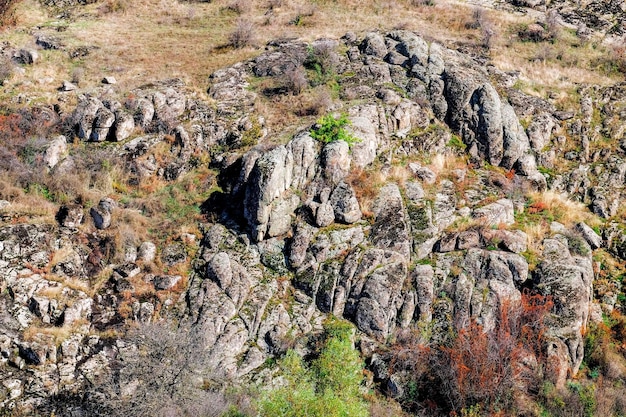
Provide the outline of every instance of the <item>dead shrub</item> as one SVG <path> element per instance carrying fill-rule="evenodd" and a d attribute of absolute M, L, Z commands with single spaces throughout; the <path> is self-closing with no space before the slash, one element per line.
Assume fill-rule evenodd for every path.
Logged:
<path fill-rule="evenodd" d="M 24 189 L 38 187 L 41 183 L 41 177 L 44 170 L 43 153 L 47 144 L 46 138 L 53 129 L 56 121 L 51 119 L 49 114 L 41 109 L 35 108 L 31 109 L 21 109 L 5 115 L 0 115 L 0 173 L 4 173 L 6 178 L 10 178 L 13 184 Z"/>
<path fill-rule="evenodd" d="M 103 15 L 114 13 L 122 13 L 128 10 L 129 4 L 127 0 L 108 0 L 98 8 L 98 14 Z"/>
<path fill-rule="evenodd" d="M 84 69 L 82 68 L 75 68 L 72 72 L 71 77 L 71 81 L 73 84 L 80 85 L 80 84 L 84 77 L 85 73 Z"/>
<path fill-rule="evenodd" d="M 332 98 L 329 91 L 323 87 L 315 93 L 307 96 L 302 97 L 295 110 L 295 114 L 302 117 L 307 116 L 317 116 L 325 114 L 332 105 Z"/>
<path fill-rule="evenodd" d="M 0 0 L 0 26 L 4 26 L 15 23 L 15 18 L 13 15 L 13 11 L 19 0 Z"/>
<path fill-rule="evenodd" d="M 282 84 L 285 90 L 295 95 L 299 95 L 308 85 L 308 81 L 306 75 L 306 73 L 302 67 L 297 67 L 286 72 L 282 78 Z"/>
<path fill-rule="evenodd" d="M 496 33 L 494 26 L 487 14 L 485 9 L 481 7 L 474 7 L 471 20 L 465 23 L 465 28 L 468 29 L 480 30 L 481 34 L 480 38 L 482 47 L 488 50 L 492 47 L 495 39 Z"/>
<path fill-rule="evenodd" d="M 472 19 L 465 24 L 466 29 L 478 29 L 484 26 L 486 19 L 486 15 L 485 10 L 481 7 L 474 7 L 472 14 Z"/>
<path fill-rule="evenodd" d="M 605 57 L 598 59 L 596 63 L 599 67 L 603 68 L 606 73 L 626 73 L 626 46 L 620 45 L 615 45 L 608 48 Z"/>
<path fill-rule="evenodd" d="M 234 0 L 228 5 L 228 9 L 240 15 L 248 13 L 252 10 L 252 2 L 248 0 Z"/>
<path fill-rule="evenodd" d="M 4 83 L 10 79 L 13 73 L 14 69 L 14 65 L 12 61 L 9 57 L 5 56 L 0 56 L 0 86 L 4 85 Z"/>
<path fill-rule="evenodd" d="M 230 34 L 228 38 L 228 44 L 232 47 L 238 49 L 246 47 L 253 46 L 255 39 L 255 26 L 250 20 L 241 18 L 236 21 L 237 23 L 235 29 Z"/>
<path fill-rule="evenodd" d="M 553 306 L 551 298 L 524 292 L 521 302 L 515 303 L 506 300 L 501 303 L 495 328 L 487 331 L 473 318 L 467 327 L 459 329 L 456 337 L 446 344 L 435 346 L 421 343 L 419 337 L 400 338 L 394 347 L 391 367 L 394 372 L 401 372 L 410 376 L 409 387 L 413 387 L 403 400 L 404 406 L 413 411 L 423 409 L 431 401 L 430 408 L 457 413 L 475 406 L 487 414 L 511 407 L 517 389 L 527 393 L 537 392 L 543 378 L 542 367 L 546 360 L 544 348 L 547 337 L 544 319 Z M 534 362 L 537 366 L 527 366 Z"/>
<path fill-rule="evenodd" d="M 545 27 L 548 33 L 549 40 L 554 41 L 558 40 L 561 34 L 561 26 L 559 22 L 559 13 L 554 9 L 547 12 L 546 16 Z"/>
<path fill-rule="evenodd" d="M 495 39 L 497 34 L 495 30 L 491 24 L 485 24 L 481 29 L 481 46 L 489 51 L 493 47 Z"/>
<path fill-rule="evenodd" d="M 538 23 L 534 23 L 529 25 L 523 25 L 519 28 L 518 33 L 519 39 L 523 42 L 530 42 L 537 43 L 546 41 L 550 40 L 550 35 L 543 24 Z"/>

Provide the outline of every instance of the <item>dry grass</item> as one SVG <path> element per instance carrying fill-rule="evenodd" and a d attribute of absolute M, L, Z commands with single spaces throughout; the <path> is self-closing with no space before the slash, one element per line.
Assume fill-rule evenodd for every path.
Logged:
<path fill-rule="evenodd" d="M 23 194 L 15 198 L 9 200 L 11 204 L 5 209 L 0 210 L 0 214 L 7 214 L 13 223 L 27 222 L 31 224 L 56 224 L 55 216 L 58 209 L 56 205 L 38 196 Z"/>
<path fill-rule="evenodd" d="M 30 83 L 28 88 L 47 98 L 51 102 L 56 100 L 56 89 L 64 78 L 70 80 L 78 68 L 81 73 L 81 87 L 98 86 L 103 75 L 115 75 L 119 83 L 113 89 L 122 92 L 154 80 L 179 77 L 201 92 L 206 89 L 208 76 L 216 70 L 259 54 L 263 45 L 271 39 L 293 37 L 309 41 L 323 37 L 338 38 L 348 31 L 387 30 L 401 28 L 415 31 L 428 39 L 450 46 L 478 48 L 479 53 L 488 53 L 499 69 L 519 71 L 525 92 L 545 96 L 548 90 L 568 88 L 579 82 L 602 84 L 611 83 L 620 76 L 607 77 L 593 67 L 593 62 L 610 53 L 591 43 L 583 44 L 571 33 L 565 32 L 557 44 L 518 42 L 515 28 L 534 21 L 530 18 L 494 10 L 482 10 L 480 20 L 489 23 L 489 30 L 493 32 L 488 51 L 482 49 L 484 27 L 474 27 L 473 6 L 452 0 L 437 0 L 434 5 L 407 0 L 389 2 L 346 0 L 312 2 L 307 0 L 242 2 L 237 0 L 218 0 L 211 2 L 189 3 L 172 0 L 136 0 L 129 6 L 125 0 L 108 0 L 81 7 L 72 20 L 60 21 L 46 11 L 34 0 L 25 0 L 17 6 L 18 25 L 29 28 L 39 27 L 62 40 L 68 50 L 82 46 L 99 47 L 84 59 L 70 60 L 67 51 L 41 51 L 42 58 L 38 64 L 26 68 L 26 74 L 14 78 L 5 92 L 6 98 L 18 94 L 25 83 Z M 232 47 L 229 38 L 242 21 L 251 28 L 257 46 Z M 3 34 L 6 39 L 19 46 L 30 46 L 34 41 L 28 31 L 6 29 Z M 559 59 L 537 59 L 546 48 L 558 49 Z M 64 31 L 54 32 L 55 27 L 61 27 Z M 102 13 L 103 8 L 110 12 Z"/>
<path fill-rule="evenodd" d="M 39 296 L 57 300 L 61 300 L 62 294 L 64 288 L 61 284 L 56 286 L 46 287 L 36 293 Z"/>
<path fill-rule="evenodd" d="M 69 245 L 67 245 L 54 252 L 48 266 L 52 268 L 56 265 L 66 260 L 75 253 L 74 249 Z"/>
<path fill-rule="evenodd" d="M 111 265 L 108 265 L 100 271 L 95 277 L 90 277 L 90 287 L 87 293 L 89 296 L 93 298 L 110 278 L 113 272 L 113 269 Z"/>
<path fill-rule="evenodd" d="M 559 193 L 551 191 L 546 191 L 541 193 L 535 192 L 530 194 L 530 198 L 533 203 L 527 210 L 532 210 L 534 205 L 541 211 L 545 211 L 554 215 L 554 220 L 563 224 L 568 228 L 579 222 L 584 222 L 592 226 L 598 225 L 599 221 L 596 217 L 592 215 L 583 203 L 577 202 L 570 200 L 565 196 Z"/>
<path fill-rule="evenodd" d="M 523 213 L 517 213 L 517 228 L 524 231 L 527 235 L 528 252 L 535 257 L 539 256 L 543 251 L 542 243 L 545 237 L 550 235 L 550 225 L 553 220 L 563 224 L 566 228 L 573 228 L 577 222 L 583 222 L 592 227 L 601 225 L 601 220 L 589 212 L 584 204 L 567 199 L 567 197 L 552 191 L 530 193 L 526 199 L 530 203 Z"/>
<path fill-rule="evenodd" d="M 527 234 L 527 241 L 528 251 L 533 253 L 537 257 L 541 254 L 543 249 L 542 244 L 543 240 L 549 232 L 549 226 L 545 223 L 538 223 L 534 224 L 529 224 L 521 229 Z"/>
<path fill-rule="evenodd" d="M 346 181 L 350 183 L 354 190 L 362 212 L 365 217 L 369 218 L 373 216 L 372 208 L 380 190 L 386 180 L 386 175 L 378 169 L 370 169 L 366 170 L 361 168 L 355 168 L 357 169 L 352 169 Z"/>
<path fill-rule="evenodd" d="M 208 75 L 217 69 L 253 56 L 261 52 L 254 48 L 235 49 L 228 47 L 230 35 L 241 18 L 256 27 L 255 34 L 261 46 L 271 39 L 283 37 L 296 37 L 309 40 L 325 37 L 340 37 L 347 31 L 388 30 L 398 26 L 417 31 L 440 41 L 460 41 L 472 36 L 465 26 L 468 13 L 459 12 L 465 6 L 442 3 L 435 6 L 413 6 L 407 1 L 395 2 L 392 8 L 373 0 L 365 1 L 348 0 L 312 3 L 302 0 L 283 2 L 280 7 L 272 7 L 267 1 L 251 2 L 241 12 L 233 0 L 220 0 L 204 3 L 182 3 L 172 0 L 140 0 L 132 2 L 132 12 L 121 10 L 103 14 L 98 11 L 109 3 L 97 3 L 83 7 L 80 16 L 64 24 L 64 32 L 55 33 L 69 48 L 90 45 L 100 47 L 79 63 L 84 72 L 83 85 L 97 85 L 104 74 L 114 73 L 119 83 L 116 88 L 120 90 L 131 88 L 154 79 L 179 77 L 200 88 L 206 85 Z M 26 79 L 48 80 L 35 87 L 51 94 L 63 79 L 69 79 L 78 62 L 72 63 L 63 51 L 42 51 L 43 58 L 39 64 L 27 69 Z M 25 0 L 19 7 L 19 25 L 29 27 L 53 27 L 59 23 L 47 14 L 35 0 Z M 7 36 L 18 44 L 32 43 L 32 38 L 13 31 Z M 304 24 L 292 24 L 297 16 L 303 16 Z M 398 22 L 397 16 L 402 16 L 403 20 Z"/>
<path fill-rule="evenodd" d="M 431 163 L 427 166 L 434 172 L 439 176 L 448 176 L 453 170 L 458 169 L 466 169 L 468 164 L 466 156 L 459 156 L 452 153 L 438 153 L 432 158 Z"/>
<path fill-rule="evenodd" d="M 25 341 L 30 342 L 37 340 L 42 334 L 46 336 L 52 337 L 55 345 L 60 345 L 64 341 L 73 333 L 75 329 L 71 326 L 53 327 L 41 327 L 34 325 L 32 325 L 23 331 L 23 337 Z"/>
<path fill-rule="evenodd" d="M 392 166 L 390 170 L 388 175 L 385 179 L 385 182 L 390 181 L 394 182 L 403 187 L 408 180 L 413 178 L 413 174 L 409 171 L 407 167 L 399 165 L 395 166 Z"/>
<path fill-rule="evenodd" d="M 50 281 L 58 282 L 67 288 L 87 294 L 89 294 L 91 289 L 89 283 L 83 280 L 75 278 L 69 277 L 60 277 L 53 274 L 48 274 L 45 278 Z"/>
<path fill-rule="evenodd" d="M 89 331 L 90 323 L 83 319 L 79 319 L 70 325 L 45 327 L 36 325 L 31 325 L 23 332 L 22 337 L 27 342 L 31 342 L 40 339 L 42 334 L 46 340 L 47 339 L 52 338 L 53 343 L 58 346 L 64 341 L 68 339 L 72 334 L 79 333 L 83 333 L 85 334 Z"/>

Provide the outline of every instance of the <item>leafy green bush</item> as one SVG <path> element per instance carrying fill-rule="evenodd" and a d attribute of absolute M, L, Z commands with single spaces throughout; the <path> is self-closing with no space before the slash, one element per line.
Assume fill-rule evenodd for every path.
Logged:
<path fill-rule="evenodd" d="M 329 143 L 341 140 L 346 142 L 350 147 L 354 144 L 360 142 L 360 140 L 354 136 L 348 133 L 344 128 L 350 124 L 346 114 L 342 114 L 339 118 L 335 118 L 332 114 L 329 114 L 324 116 L 318 120 L 315 128 L 311 132 L 311 137 L 323 143 Z"/>
<path fill-rule="evenodd" d="M 363 364 L 351 341 L 352 327 L 342 322 L 333 321 L 326 327 L 326 340 L 318 358 L 308 366 L 295 351 L 289 350 L 280 363 L 286 384 L 280 388 L 269 391 L 260 403 L 260 416 L 277 417 L 364 417 L 368 415 L 368 408 L 359 391 L 362 378 Z"/>

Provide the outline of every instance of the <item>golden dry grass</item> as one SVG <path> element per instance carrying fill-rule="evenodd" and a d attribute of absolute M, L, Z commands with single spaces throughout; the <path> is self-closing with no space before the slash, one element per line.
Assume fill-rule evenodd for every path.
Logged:
<path fill-rule="evenodd" d="M 23 339 L 28 342 L 39 340 L 51 341 L 54 345 L 58 346 L 71 336 L 77 333 L 87 334 L 91 326 L 90 322 L 84 319 L 78 319 L 70 325 L 56 326 L 47 326 L 36 323 L 32 324 L 26 328 L 22 334 Z"/>
<path fill-rule="evenodd" d="M 37 26 L 50 27 L 63 26 L 65 30 L 56 34 L 69 48 L 90 45 L 100 47 L 84 60 L 70 61 L 65 53 L 57 51 L 43 51 L 43 61 L 29 69 L 32 79 L 43 80 L 40 88 L 50 91 L 58 86 L 59 78 L 69 79 L 73 69 L 80 66 L 85 70 L 85 83 L 97 83 L 103 75 L 114 73 L 121 82 L 120 86 L 131 87 L 155 79 L 179 77 L 197 86 L 206 84 L 207 76 L 217 69 L 258 54 L 259 50 L 253 47 L 240 49 L 225 47 L 239 17 L 255 24 L 256 44 L 261 46 L 271 39 L 282 37 L 295 37 L 307 40 L 323 37 L 340 37 L 347 31 L 386 30 L 398 27 L 414 30 L 439 41 L 460 41 L 474 36 L 464 27 L 470 9 L 466 6 L 441 1 L 435 6 L 414 7 L 407 1 L 356 1 L 352 0 L 311 2 L 302 0 L 282 2 L 281 7 L 271 7 L 267 1 L 254 1 L 242 17 L 230 8 L 231 0 L 221 0 L 205 3 L 186 3 L 173 0 L 126 0 L 125 10 L 102 14 L 103 1 L 82 8 L 79 15 L 71 21 L 61 23 L 43 10 L 35 0 L 25 0 L 18 8 L 18 26 L 32 27 Z M 17 44 L 33 43 L 32 37 L 19 30 L 6 33 L 7 38 Z"/>
<path fill-rule="evenodd" d="M 445 176 L 450 174 L 452 170 L 459 169 L 466 169 L 468 164 L 466 156 L 459 156 L 452 153 L 438 153 L 432 158 L 431 163 L 427 166 L 434 172 L 439 176 Z"/>
<path fill-rule="evenodd" d="M 585 222 L 592 226 L 599 224 L 599 220 L 596 216 L 592 215 L 583 203 L 572 201 L 562 194 L 554 191 L 546 191 L 544 192 L 535 192 L 530 194 L 530 198 L 534 205 L 541 205 L 541 209 L 554 215 L 554 219 L 568 227 L 572 226 L 576 223 L 581 222 Z"/>
<path fill-rule="evenodd" d="M 51 268 L 60 263 L 66 260 L 75 253 L 74 249 L 69 245 L 62 247 L 58 250 L 53 253 L 49 265 Z"/>
<path fill-rule="evenodd" d="M 91 289 L 89 283 L 83 280 L 77 278 L 67 277 L 63 277 L 57 276 L 53 274 L 47 274 L 45 278 L 50 281 L 53 281 L 61 283 L 64 286 L 70 289 L 88 294 L 89 294 Z"/>
<path fill-rule="evenodd" d="M 518 222 L 517 227 L 525 232 L 527 236 L 528 251 L 538 256 L 543 250 L 542 243 L 545 237 L 550 235 L 550 225 L 552 221 L 556 221 L 562 224 L 568 228 L 573 228 L 576 223 L 583 222 L 592 227 L 601 225 L 601 220 L 590 212 L 583 203 L 570 200 L 565 196 L 559 193 L 552 191 L 547 191 L 543 192 L 532 192 L 526 197 L 531 203 L 526 209 L 524 213 L 518 214 Z"/>
<path fill-rule="evenodd" d="M 23 194 L 16 198 L 11 200 L 10 205 L 3 209 L 0 209 L 0 218 L 1 219 L 5 213 L 12 223 L 20 223 L 26 221 L 31 224 L 55 224 L 55 216 L 58 209 L 56 205 L 36 195 Z M 3 222 L 0 220 L 0 224 Z"/>
<path fill-rule="evenodd" d="M 25 341 L 30 342 L 34 341 L 43 335 L 52 338 L 55 345 L 59 345 L 74 333 L 77 329 L 72 326 L 51 327 L 47 327 L 32 325 L 23 331 L 23 337 Z"/>
<path fill-rule="evenodd" d="M 453 0 L 438 0 L 434 6 L 415 6 L 410 0 L 394 0 L 278 1 L 260 0 L 245 2 L 247 7 L 233 7 L 233 0 L 191 3 L 172 0 L 110 0 L 97 2 L 74 10 L 72 19 L 58 21 L 54 11 L 45 11 L 36 0 L 25 0 L 17 6 L 18 26 L 1 31 L 2 36 L 18 47 L 35 44 L 31 32 L 43 31 L 61 39 L 68 51 L 80 46 L 98 47 L 88 57 L 70 60 L 67 51 L 41 51 L 42 58 L 36 65 L 25 67 L 25 76 L 16 75 L 4 92 L 6 99 L 15 96 L 25 87 L 39 94 L 39 100 L 56 101 L 56 89 L 64 79 L 70 80 L 73 73 L 81 73 L 81 88 L 98 86 L 103 76 L 114 75 L 118 81 L 114 91 L 121 92 L 155 80 L 179 77 L 200 93 L 206 89 L 209 75 L 216 70 L 259 54 L 269 40 L 279 38 L 299 38 L 306 41 L 324 37 L 337 38 L 349 31 L 358 33 L 370 30 L 384 31 L 399 28 L 415 31 L 427 39 L 451 46 L 469 45 L 475 48 L 482 43 L 483 30 L 470 28 L 474 5 Z M 485 10 L 482 14 L 484 22 L 495 32 L 490 50 L 481 52 L 490 55 L 495 65 L 502 70 L 520 71 L 521 87 L 528 93 L 545 96 L 549 90 L 568 88 L 580 82 L 602 84 L 613 83 L 618 76 L 610 78 L 595 70 L 590 63 L 607 52 L 593 43 L 581 45 L 572 33 L 566 32 L 556 44 L 520 42 L 516 39 L 515 27 L 535 21 L 530 17 L 494 10 Z M 240 19 L 254 24 L 255 45 L 239 49 L 228 46 L 228 39 Z M 538 59 L 546 49 L 558 49 L 567 59 Z M 55 33 L 54 28 L 64 29 Z"/>

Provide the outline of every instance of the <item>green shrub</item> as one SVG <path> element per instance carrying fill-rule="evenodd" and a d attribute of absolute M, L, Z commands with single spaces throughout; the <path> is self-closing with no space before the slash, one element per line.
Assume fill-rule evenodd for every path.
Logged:
<path fill-rule="evenodd" d="M 354 136 L 348 133 L 344 128 L 350 124 L 346 114 L 342 114 L 339 118 L 335 118 L 331 113 L 319 119 L 315 127 L 311 132 L 311 137 L 323 143 L 329 143 L 341 140 L 346 142 L 350 147 L 354 144 L 360 142 L 360 140 Z"/>
<path fill-rule="evenodd" d="M 263 135 L 262 128 L 258 118 L 253 118 L 251 121 L 253 126 L 249 129 L 244 131 L 242 134 L 240 143 L 241 147 L 248 147 L 255 146 L 258 142 L 258 141 Z"/>
<path fill-rule="evenodd" d="M 569 248 L 572 253 L 576 255 L 585 256 L 589 255 L 590 249 L 588 245 L 582 236 L 573 235 L 568 237 L 568 242 Z"/>
<path fill-rule="evenodd" d="M 339 60 L 333 44 L 325 42 L 321 42 L 313 46 L 309 44 L 307 58 L 304 63 L 304 67 L 312 71 L 311 78 L 311 85 L 316 86 L 326 84 L 333 81 Z"/>
<path fill-rule="evenodd" d="M 447 146 L 461 151 L 465 151 L 467 147 L 467 146 L 458 135 L 453 134 L 447 144 Z"/>
<path fill-rule="evenodd" d="M 351 340 L 352 327 L 344 322 L 333 320 L 326 327 L 325 341 L 318 357 L 309 367 L 295 351 L 289 350 L 279 364 L 286 382 L 283 387 L 269 391 L 260 404 L 260 416 L 277 417 L 364 417 L 368 415 L 368 408 L 361 395 L 359 389 L 363 374 L 363 364 Z"/>

